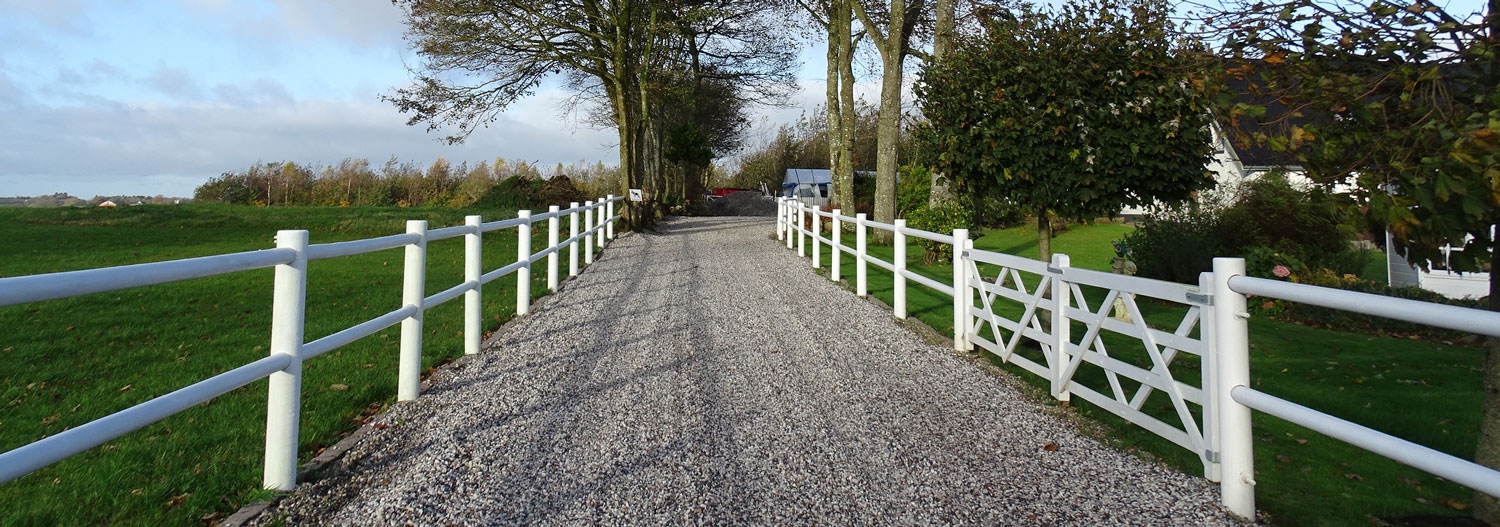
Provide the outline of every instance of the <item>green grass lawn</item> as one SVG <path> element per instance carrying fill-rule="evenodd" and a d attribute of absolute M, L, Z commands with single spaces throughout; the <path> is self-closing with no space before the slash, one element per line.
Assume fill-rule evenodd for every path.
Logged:
<path fill-rule="evenodd" d="M 265 356 L 269 332 L 272 268 L 195 280 L 0 308 L 0 448 L 8 450 L 104 416 Z M 261 380 L 0 487 L 0 525 L 125 524 L 129 525 L 192 524 L 230 512 L 259 495 L 264 444 L 266 381 Z M 515 211 L 384 208 L 261 208 L 205 205 L 73 209 L 0 209 L 1 277 L 148 262 L 270 248 L 277 229 L 308 229 L 312 244 L 402 233 L 406 219 L 426 219 L 432 228 L 461 224 L 466 214 L 483 214 L 487 222 L 515 217 Z M 399 325 L 305 363 L 300 452 L 304 461 L 357 426 L 360 418 L 392 400 L 396 388 Z M 310 262 L 305 340 L 311 341 L 400 307 L 403 251 L 399 248 L 351 257 Z M 454 300 L 426 312 L 423 365 L 427 369 L 462 355 L 462 300 Z M 429 295 L 463 282 L 463 237 L 429 243 L 427 285 Z M 514 315 L 516 278 L 508 274 L 484 288 L 484 321 L 490 330 Z M 515 230 L 507 229 L 485 235 L 485 271 L 516 261 Z M 533 266 L 532 296 L 545 295 L 546 261 Z M 534 230 L 533 251 L 545 248 L 545 222 Z M 566 278 L 566 253 L 560 269 Z"/>
<path fill-rule="evenodd" d="M 1464 458 L 1472 458 L 1480 419 L 1482 350 L 1422 341 L 1314 329 L 1274 320 L 1251 319 L 1252 382 L 1261 391 Z M 1264 414 L 1255 413 L 1257 505 L 1277 525 L 1370 525 L 1373 519 L 1425 515 L 1463 515 L 1472 495 L 1470 490 Z M 1203 474 L 1198 456 L 1076 397 L 1071 405 L 1078 413 L 1100 423 L 1117 446 L 1152 457 L 1191 474 Z M 1053 238 L 1053 251 L 1071 255 L 1072 266 L 1107 271 L 1114 251 L 1108 242 L 1121 237 L 1133 227 L 1109 223 L 1073 227 Z M 908 313 L 942 333 L 951 336 L 952 298 L 908 281 Z M 1036 258 L 1035 228 L 1025 227 L 986 231 L 975 242 L 976 248 Z M 1171 332 L 1186 312 L 1185 307 L 1141 301 L 1140 307 L 1151 326 Z M 1112 357 L 1150 368 L 1138 340 L 1107 333 L 1104 338 Z M 922 250 L 914 241 L 908 247 L 908 267 L 918 273 L 951 284 L 950 264 L 921 265 Z M 870 294 L 888 304 L 893 303 L 892 274 L 870 264 L 867 285 Z M 1198 357 L 1181 354 L 1171 368 L 1178 381 L 1200 386 Z M 1144 411 L 1169 423 L 1179 423 L 1168 399 L 1159 393 L 1148 398 Z M 1084 369 L 1074 379 L 1107 395 L 1109 387 L 1101 371 Z M 1041 389 L 1041 397 L 1048 401 L 1045 381 L 1013 365 L 1004 367 Z M 995 311 L 1012 319 L 1021 313 L 1020 306 L 1002 300 Z M 854 282 L 854 257 L 843 256 L 841 278 Z M 894 248 L 871 245 L 868 250 L 872 255 L 890 262 Z M 1106 291 L 1084 287 L 1091 306 L 1096 309 Z M 1036 349 L 1017 352 L 1044 364 Z M 822 265 L 826 274 L 831 252 L 824 246 Z M 1083 324 L 1072 324 L 1075 342 L 1083 333 Z M 843 244 L 853 247 L 855 236 L 846 233 Z M 1034 288 L 1036 276 L 1025 276 L 1022 281 Z M 1129 394 L 1134 383 L 1122 382 Z M 1193 405 L 1195 419 L 1202 418 Z"/>

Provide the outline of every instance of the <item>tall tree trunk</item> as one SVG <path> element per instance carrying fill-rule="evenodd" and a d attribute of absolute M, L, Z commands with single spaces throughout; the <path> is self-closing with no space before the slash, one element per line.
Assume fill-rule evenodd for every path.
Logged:
<path fill-rule="evenodd" d="M 1485 339 L 1485 363 L 1483 373 L 1483 394 L 1481 426 L 1474 462 L 1500 471 L 1500 338 L 1490 337 Z M 1491 231 L 1491 259 L 1488 307 L 1491 311 L 1500 311 L 1500 232 Z M 1474 496 L 1474 517 L 1495 526 L 1500 526 L 1500 499 L 1477 491 Z M 1496 0 L 1491 0 L 1491 26 L 1495 27 L 1494 17 Z"/>
<path fill-rule="evenodd" d="M 840 115 L 839 122 L 841 143 L 839 144 L 840 158 L 839 170 L 848 177 L 847 182 L 839 191 L 838 200 L 847 215 L 854 216 L 857 205 L 854 189 L 856 179 L 852 154 L 855 138 L 855 123 L 854 86 L 855 80 L 852 69 L 853 44 L 852 37 L 853 14 L 850 2 L 858 0 L 843 0 L 839 2 L 838 24 L 839 56 L 838 75 L 840 79 Z"/>
<path fill-rule="evenodd" d="M 843 187 L 851 183 L 843 172 L 840 158 L 842 141 L 841 114 L 839 104 L 839 65 L 841 58 L 839 54 L 838 17 L 839 6 L 843 0 L 832 0 L 828 6 L 827 46 L 826 55 L 825 108 L 827 145 L 832 186 L 830 206 L 839 203 Z"/>
<path fill-rule="evenodd" d="M 877 134 L 876 190 L 873 209 L 875 222 L 890 223 L 894 220 L 896 200 L 896 181 L 899 160 L 897 146 L 900 136 L 900 126 L 903 55 L 900 44 L 895 44 L 894 49 L 882 50 L 883 66 L 883 75 Z M 887 242 L 893 237 L 888 231 L 876 230 L 874 238 L 877 242 Z M 901 30 L 897 29 L 892 32 L 892 42 L 896 41 L 895 34 Z"/>
<path fill-rule="evenodd" d="M 1037 228 L 1038 240 L 1039 260 L 1046 262 L 1050 262 L 1052 258 L 1051 241 L 1051 229 L 1049 213 L 1045 210 L 1039 210 L 1037 213 Z"/>
<path fill-rule="evenodd" d="M 955 8 L 956 0 L 936 0 L 935 27 L 933 41 L 933 63 L 939 63 L 944 60 L 947 55 L 951 54 L 953 46 Z M 954 200 L 955 196 L 949 184 L 949 179 L 941 172 L 934 170 L 930 172 L 930 189 L 928 206 L 934 208 Z"/>

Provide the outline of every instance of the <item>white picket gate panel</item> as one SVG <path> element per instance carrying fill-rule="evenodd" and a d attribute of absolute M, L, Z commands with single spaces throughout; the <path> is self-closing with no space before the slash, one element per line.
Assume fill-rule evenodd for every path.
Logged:
<path fill-rule="evenodd" d="M 1033 259 L 981 250 L 968 250 L 964 255 L 969 284 L 978 294 L 982 306 L 971 307 L 970 341 L 1004 361 L 1051 381 L 1053 396 L 1064 401 L 1075 395 L 1199 455 L 1209 478 L 1216 477 L 1215 449 L 1204 440 L 1211 435 L 1189 405 L 1204 406 L 1204 389 L 1179 381 L 1170 368 L 1181 352 L 1203 357 L 1207 346 L 1191 333 L 1199 326 L 1206 296 L 1186 285 L 1066 267 L 1067 258 L 1061 255 L 1050 265 Z M 1149 326 L 1137 300 L 1137 294 L 1186 306 L 1186 311 L 1170 332 Z M 1173 423 L 1143 411 L 1146 401 L 1158 391 L 1168 397 L 1176 419 Z M 1085 363 L 1100 369 L 1108 386 L 1103 392 L 1075 379 Z M 1105 341 L 1105 333 L 1128 338 L 1139 347 L 1110 350 Z M 1037 345 L 1044 360 L 1040 363 L 1016 351 L 1025 340 Z M 1092 308 L 1082 286 L 1104 288 L 1104 297 Z M 1124 352 L 1144 353 L 1150 365 L 1137 365 L 1122 359 Z M 1015 320 L 1004 316 L 996 309 L 1007 302 L 1023 311 Z M 1084 324 L 1082 338 L 1072 338 L 1072 321 Z M 1129 322 L 1111 316 L 1118 303 L 1129 316 Z M 1052 314 L 1051 328 L 1042 322 L 1041 312 Z M 987 265 L 998 269 L 987 276 L 980 267 Z M 1027 276 L 1035 277 L 1035 286 L 1026 286 Z M 1130 390 L 1122 380 L 1137 384 Z M 984 336 L 986 326 L 995 339 Z M 1064 318 L 1056 318 L 1061 304 Z"/>

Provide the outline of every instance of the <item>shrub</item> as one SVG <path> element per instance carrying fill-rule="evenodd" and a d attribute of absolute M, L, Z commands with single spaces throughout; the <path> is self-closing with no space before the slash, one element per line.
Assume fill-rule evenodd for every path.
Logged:
<path fill-rule="evenodd" d="M 1336 200 L 1330 193 L 1320 187 L 1298 188 L 1282 172 L 1273 172 L 1243 184 L 1232 205 L 1222 212 L 1220 226 L 1226 246 L 1236 253 L 1252 246 L 1262 246 L 1299 255 L 1316 254 L 1333 254 L 1347 250 L 1346 236 L 1340 228 L 1341 217 Z"/>
<path fill-rule="evenodd" d="M 914 210 L 907 219 L 909 227 L 941 234 L 950 233 L 955 229 L 974 229 L 974 212 L 959 200 L 933 208 L 925 207 Z M 952 251 L 947 245 L 921 238 L 920 245 L 923 249 L 923 262 L 930 265 L 939 262 L 952 262 Z"/>
<path fill-rule="evenodd" d="M 1199 273 L 1211 270 L 1213 258 L 1224 253 L 1219 234 L 1219 217 L 1211 211 L 1192 206 L 1158 209 L 1143 218 L 1140 226 L 1125 236 L 1125 244 L 1132 254 L 1140 276 L 1182 283 L 1197 283 Z"/>
<path fill-rule="evenodd" d="M 897 189 L 897 217 L 909 217 L 914 212 L 927 206 L 931 190 L 931 173 L 928 168 L 918 165 L 907 165 L 900 168 L 900 179 Z"/>

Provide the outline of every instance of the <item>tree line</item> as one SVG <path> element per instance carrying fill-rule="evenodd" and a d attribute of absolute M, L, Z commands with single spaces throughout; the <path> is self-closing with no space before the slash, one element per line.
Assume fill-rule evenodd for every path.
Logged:
<path fill-rule="evenodd" d="M 441 157 L 424 169 L 414 163 L 390 159 L 377 169 L 366 159 L 352 158 L 324 167 L 293 162 L 261 163 L 240 171 L 226 172 L 197 187 L 194 192 L 194 201 L 261 206 L 363 206 L 462 207 L 473 205 L 492 193 L 499 184 L 513 178 L 524 180 L 558 179 L 568 181 L 586 195 L 615 193 L 616 169 L 601 163 L 589 164 L 583 162 L 546 168 L 521 160 L 498 158 L 494 162 L 482 161 L 472 165 L 464 162 L 455 167 Z"/>

